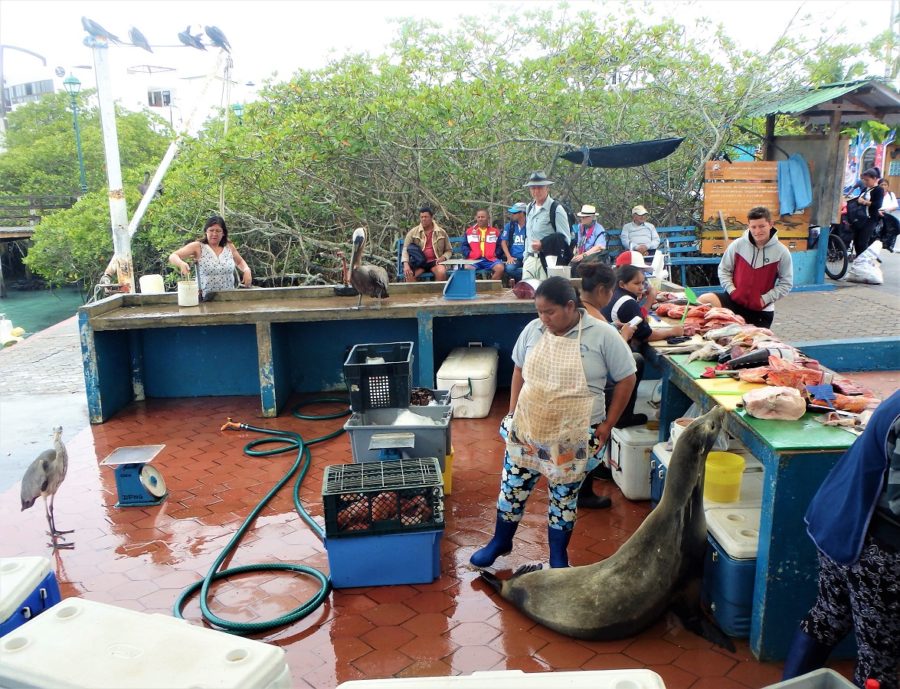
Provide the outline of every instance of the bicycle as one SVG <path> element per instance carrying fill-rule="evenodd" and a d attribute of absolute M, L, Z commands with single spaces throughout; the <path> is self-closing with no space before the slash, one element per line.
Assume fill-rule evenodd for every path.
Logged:
<path fill-rule="evenodd" d="M 825 272 L 828 277 L 834 280 L 839 280 L 845 276 L 849 266 L 849 255 L 846 244 L 836 232 L 829 233 L 827 251 L 825 266 Z"/>

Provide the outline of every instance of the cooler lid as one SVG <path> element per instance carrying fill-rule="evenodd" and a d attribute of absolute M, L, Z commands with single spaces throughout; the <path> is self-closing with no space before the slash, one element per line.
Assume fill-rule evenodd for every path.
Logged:
<path fill-rule="evenodd" d="M 666 689 L 661 676 L 649 669 L 622 669 L 618 670 L 589 670 L 547 673 L 541 672 L 525 673 L 520 670 L 490 671 L 477 671 L 469 675 L 438 677 L 399 678 L 352 680 L 338 685 L 338 689 L 451 689 L 455 687 L 462 689 L 477 689 L 483 687 L 492 687 L 496 689 L 547 689 L 551 687 L 563 687 L 570 689 Z"/>
<path fill-rule="evenodd" d="M 462 380 L 469 379 L 476 380 L 489 379 L 496 375 L 499 355 L 497 349 L 490 347 L 462 347 L 453 349 L 445 359 L 437 373 L 438 380 Z"/>
<path fill-rule="evenodd" d="M 40 556 L 0 558 L 0 622 L 7 620 L 28 597 L 47 575 L 50 571 L 50 559 Z"/>
<path fill-rule="evenodd" d="M 659 441 L 659 431 L 649 429 L 645 426 L 633 426 L 624 428 L 612 428 L 612 438 L 623 444 L 631 446 L 651 446 L 656 445 Z"/>
<path fill-rule="evenodd" d="M 68 598 L 4 636 L 0 656 L 0 686 L 77 688 L 90 687 L 116 687 L 121 689 L 215 687 L 222 689 L 269 689 L 286 685 L 281 683 L 286 665 L 284 650 L 273 645 L 194 625 L 168 615 L 143 613 L 79 598 Z"/>
<path fill-rule="evenodd" d="M 730 508 L 725 507 L 705 510 L 708 531 L 730 557 L 737 559 L 751 559 L 756 558 L 759 538 L 761 508 Z"/>
<path fill-rule="evenodd" d="M 739 500 L 731 503 L 723 503 L 709 500 L 704 497 L 704 509 L 707 511 L 723 508 L 727 509 L 736 508 L 759 508 L 762 502 L 763 484 L 764 476 L 763 472 L 745 473 L 742 477 L 741 483 L 740 496 Z"/>

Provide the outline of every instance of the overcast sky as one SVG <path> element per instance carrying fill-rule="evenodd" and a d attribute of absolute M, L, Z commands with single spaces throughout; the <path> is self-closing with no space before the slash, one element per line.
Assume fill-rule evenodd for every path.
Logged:
<path fill-rule="evenodd" d="M 195 34 L 206 24 L 216 25 L 226 34 L 233 48 L 235 91 L 231 101 L 250 99 L 253 90 L 242 85 L 249 81 L 259 85 L 277 71 L 278 79 L 286 79 L 298 68 L 316 68 L 349 51 L 366 51 L 375 54 L 383 50 L 395 33 L 394 19 L 406 16 L 429 17 L 450 27 L 460 14 L 490 17 L 498 7 L 510 10 L 559 5 L 541 0 L 490 3 L 473 0 L 344 1 L 194 0 L 0 0 L 0 43 L 30 50 L 47 58 L 46 69 L 37 58 L 7 48 L 4 52 L 4 71 L 7 85 L 51 77 L 57 65 L 79 77 L 90 88 L 93 74 L 77 65 L 92 65 L 91 51 L 81 43 L 85 35 L 79 19 L 83 14 L 125 40 L 131 25 L 137 26 L 154 46 L 180 46 L 176 35 L 190 24 Z M 706 16 L 725 27 L 729 35 L 745 47 L 763 50 L 771 45 L 800 6 L 802 14 L 814 15 L 818 27 L 829 28 L 842 25 L 850 29 L 847 40 L 864 43 L 888 27 L 891 0 L 757 0 L 679 1 L 659 0 L 647 4 L 648 20 L 673 14 L 690 28 L 696 18 Z M 184 47 L 159 47 L 151 54 L 128 46 L 109 51 L 116 95 L 129 107 L 138 104 L 142 90 L 175 84 L 184 96 L 201 82 L 186 79 L 214 72 L 219 51 L 202 52 Z M 176 68 L 176 72 L 126 75 L 127 67 L 144 66 Z M 615 2 L 569 1 L 570 10 L 617 7 Z"/>

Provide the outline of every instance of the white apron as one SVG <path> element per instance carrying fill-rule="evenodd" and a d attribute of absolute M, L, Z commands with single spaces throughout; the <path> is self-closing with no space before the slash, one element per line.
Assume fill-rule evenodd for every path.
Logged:
<path fill-rule="evenodd" d="M 507 443 L 507 450 L 512 461 L 521 467 L 539 472 L 555 483 L 573 483 L 583 478 L 590 455 L 588 445 L 590 424 L 594 398 L 588 387 L 580 352 L 582 321 L 580 317 L 577 339 L 569 339 L 546 331 L 527 357 L 523 369 L 524 383 L 517 402 Z"/>

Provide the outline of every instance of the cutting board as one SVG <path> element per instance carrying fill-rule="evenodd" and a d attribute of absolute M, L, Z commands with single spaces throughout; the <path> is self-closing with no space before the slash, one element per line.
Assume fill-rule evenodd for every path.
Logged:
<path fill-rule="evenodd" d="M 730 411 L 734 411 L 741 402 L 743 394 L 755 389 L 765 387 L 765 384 L 750 383 L 730 378 L 719 378 L 715 379 L 697 379 L 697 385 L 715 399 L 721 406 Z"/>
<path fill-rule="evenodd" d="M 701 361 L 699 360 L 688 363 L 687 359 L 689 355 L 685 354 L 678 354 L 674 355 L 670 355 L 672 360 L 693 379 L 699 379 L 701 375 L 708 367 L 715 366 L 717 362 L 713 361 Z"/>
<path fill-rule="evenodd" d="M 797 421 L 769 420 L 755 418 L 748 415 L 744 409 L 736 412 L 744 421 L 770 445 L 776 450 L 840 450 L 848 448 L 856 439 L 855 435 L 839 427 L 828 427 L 814 420 L 817 415 L 808 412 Z"/>

